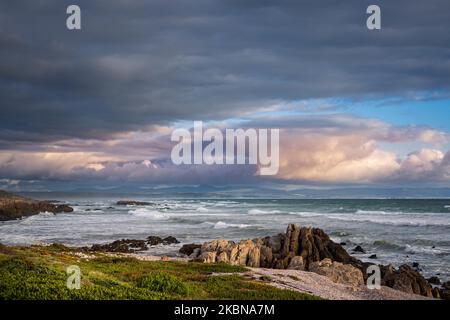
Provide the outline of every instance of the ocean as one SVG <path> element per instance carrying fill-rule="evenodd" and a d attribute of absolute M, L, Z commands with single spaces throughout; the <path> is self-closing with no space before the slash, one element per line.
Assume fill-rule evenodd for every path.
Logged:
<path fill-rule="evenodd" d="M 158 199 L 142 196 L 129 196 L 130 199 L 153 202 L 146 206 L 118 206 L 115 202 L 126 197 L 92 195 L 88 197 L 80 197 L 68 194 L 63 196 L 59 195 L 46 194 L 46 199 L 56 199 L 66 202 L 74 207 L 74 212 L 54 215 L 50 213 L 43 213 L 20 220 L 0 223 L 0 242 L 6 244 L 26 245 L 58 242 L 73 246 L 90 245 L 96 243 L 105 243 L 124 238 L 143 239 L 151 235 L 176 237 L 182 244 L 176 245 L 153 247 L 143 254 L 160 254 L 175 255 L 183 243 L 197 243 L 220 238 L 235 240 L 256 238 L 285 232 L 288 223 L 295 223 L 302 226 L 312 226 L 324 229 L 336 243 L 345 243 L 345 248 L 350 252 L 358 244 L 366 250 L 366 254 L 354 254 L 360 260 L 386 264 L 391 263 L 397 266 L 401 264 L 417 262 L 425 277 L 437 275 L 443 280 L 450 280 L 450 199 L 352 199 L 185 199 L 180 198 Z M 376 254 L 377 259 L 368 259 L 371 254 Z"/>

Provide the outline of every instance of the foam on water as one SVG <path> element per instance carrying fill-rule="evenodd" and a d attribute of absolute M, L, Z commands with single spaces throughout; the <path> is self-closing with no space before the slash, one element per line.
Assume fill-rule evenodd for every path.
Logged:
<path fill-rule="evenodd" d="M 269 210 L 255 209 L 251 209 L 246 212 L 250 215 L 264 215 L 277 214 L 281 212 L 278 210 Z"/>
<path fill-rule="evenodd" d="M 151 210 L 144 208 L 137 208 L 139 209 L 129 210 L 129 213 L 136 217 L 149 218 L 155 220 L 166 220 L 170 218 L 169 215 L 160 212 L 155 210 Z"/>
<path fill-rule="evenodd" d="M 222 229 L 233 228 L 237 228 L 241 229 L 251 227 L 251 225 L 245 224 L 235 224 L 223 222 L 224 221 L 220 221 L 214 224 L 214 229 Z"/>

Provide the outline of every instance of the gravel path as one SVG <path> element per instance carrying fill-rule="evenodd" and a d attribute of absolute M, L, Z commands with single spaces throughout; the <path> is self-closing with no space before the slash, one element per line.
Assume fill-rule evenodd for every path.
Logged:
<path fill-rule="evenodd" d="M 335 300 L 424 300 L 431 299 L 418 295 L 405 293 L 391 288 L 382 286 L 380 290 L 370 290 L 365 286 L 354 287 L 354 286 L 335 283 L 326 277 L 315 273 L 296 270 L 273 269 L 253 268 L 248 268 L 252 271 L 246 273 L 246 275 L 255 279 L 263 279 L 269 284 L 279 288 L 309 293 L 326 299 Z"/>

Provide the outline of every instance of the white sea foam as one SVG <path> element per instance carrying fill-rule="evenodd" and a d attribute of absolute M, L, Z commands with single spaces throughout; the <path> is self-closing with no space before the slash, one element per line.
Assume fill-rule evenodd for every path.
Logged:
<path fill-rule="evenodd" d="M 170 218 L 169 215 L 159 212 L 160 211 L 151 210 L 144 208 L 137 208 L 139 209 L 131 210 L 128 212 L 134 216 L 139 217 L 150 218 L 156 220 L 166 220 Z"/>
<path fill-rule="evenodd" d="M 249 211 L 248 209 L 248 214 L 251 215 L 261 215 L 276 214 L 281 212 L 278 210 L 268 210 L 254 209 L 250 209 Z"/>
<path fill-rule="evenodd" d="M 405 216 L 403 217 L 397 217 L 386 215 L 381 217 L 374 215 L 360 216 L 353 214 L 330 214 L 325 217 L 331 219 L 352 222 L 361 222 L 381 224 L 387 225 L 398 226 L 442 226 L 440 227 L 450 226 L 450 222 L 447 218 L 433 217 L 429 217 L 429 219 L 420 216 L 416 217 Z"/>
<path fill-rule="evenodd" d="M 222 229 L 233 228 L 237 228 L 241 229 L 250 227 L 250 225 L 246 224 L 237 224 L 227 223 L 220 221 L 216 223 L 215 223 L 213 228 L 216 229 Z"/>
<path fill-rule="evenodd" d="M 379 210 L 358 210 L 357 209 L 356 214 L 367 214 L 384 215 L 402 214 L 406 214 L 404 212 L 400 212 L 388 211 L 390 212 Z"/>
<path fill-rule="evenodd" d="M 325 214 L 322 214 L 314 212 L 289 212 L 290 215 L 296 215 L 304 217 L 315 217 L 322 216 Z"/>

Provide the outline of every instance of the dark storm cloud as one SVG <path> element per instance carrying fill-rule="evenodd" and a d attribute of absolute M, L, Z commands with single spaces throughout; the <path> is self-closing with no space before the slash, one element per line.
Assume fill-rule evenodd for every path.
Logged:
<path fill-rule="evenodd" d="M 15 143 L 47 142 L 63 138 L 105 138 L 114 133 L 181 120 L 225 119 L 266 106 L 273 102 L 314 98 L 400 95 L 412 91 L 440 90 L 448 91 L 450 75 L 450 2 L 446 0 L 422 1 L 260 1 L 203 0 L 199 1 L 93 1 L 18 1 L 0 3 L 0 91 L 1 122 L 0 139 Z M 65 27 L 66 7 L 74 2 L 82 7 L 82 31 L 68 31 Z M 382 31 L 368 31 L 365 27 L 366 7 L 374 2 L 382 7 Z M 0 141 L 1 146 L 7 148 L 9 143 Z"/>

